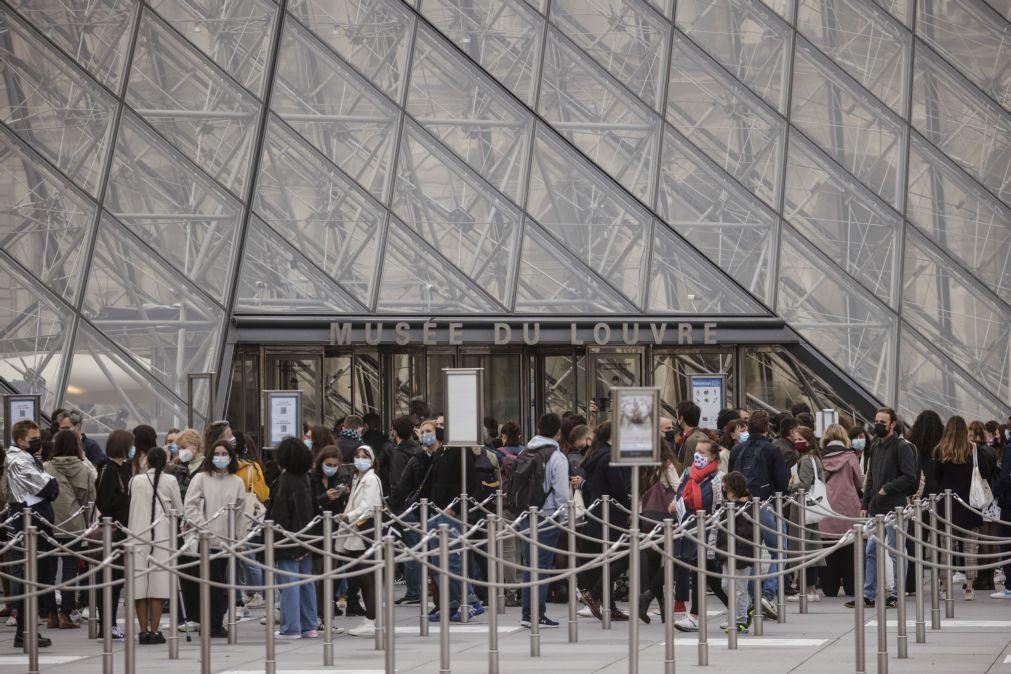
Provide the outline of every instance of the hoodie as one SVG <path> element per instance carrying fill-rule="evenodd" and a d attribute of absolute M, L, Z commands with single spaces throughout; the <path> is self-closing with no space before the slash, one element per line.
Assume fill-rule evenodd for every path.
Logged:
<path fill-rule="evenodd" d="M 77 534 L 86 529 L 88 524 L 86 511 L 80 510 L 96 499 L 96 471 L 90 464 L 74 456 L 61 456 L 53 458 L 44 464 L 46 472 L 57 480 L 59 487 L 59 492 L 53 503 L 55 524 L 64 531 L 56 530 L 55 535 L 59 538 L 68 538 L 73 534 Z"/>
<path fill-rule="evenodd" d="M 822 459 L 828 498 L 833 511 L 845 517 L 858 518 L 861 507 L 861 494 L 864 478 L 857 453 L 848 449 L 840 443 L 831 443 L 824 448 Z M 835 518 L 826 518 L 819 523 L 819 528 L 822 534 L 830 536 L 840 536 L 852 529 L 853 521 Z"/>
<path fill-rule="evenodd" d="M 546 496 L 542 509 L 545 514 L 551 515 L 561 508 L 560 518 L 564 517 L 564 509 L 567 505 L 569 494 L 569 463 L 564 454 L 560 451 L 558 443 L 553 439 L 535 435 L 529 441 L 524 451 L 537 451 L 547 447 L 554 447 L 545 466 L 545 477 L 543 486 Z"/>

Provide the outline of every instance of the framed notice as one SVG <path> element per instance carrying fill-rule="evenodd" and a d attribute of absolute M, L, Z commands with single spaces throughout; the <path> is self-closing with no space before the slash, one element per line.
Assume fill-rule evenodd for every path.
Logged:
<path fill-rule="evenodd" d="M 4 435 L 3 440 L 6 448 L 12 444 L 12 426 L 19 421 L 27 419 L 41 425 L 41 400 L 39 394 L 4 394 Z"/>
<path fill-rule="evenodd" d="M 269 448 L 276 448 L 282 440 L 288 437 L 302 437 L 302 390 L 263 390 L 265 445 Z"/>
<path fill-rule="evenodd" d="M 444 368 L 444 399 L 445 445 L 457 447 L 480 447 L 483 443 L 483 368 Z"/>
<path fill-rule="evenodd" d="M 699 428 L 717 429 L 717 419 L 721 410 L 725 408 L 726 386 L 726 376 L 722 374 L 696 374 L 690 376 L 690 383 L 692 399 L 701 411 Z"/>
<path fill-rule="evenodd" d="M 660 403 L 659 388 L 653 387 L 617 387 L 611 389 L 613 407 L 612 418 L 612 444 L 611 465 L 656 465 L 660 463 L 659 407 Z"/>

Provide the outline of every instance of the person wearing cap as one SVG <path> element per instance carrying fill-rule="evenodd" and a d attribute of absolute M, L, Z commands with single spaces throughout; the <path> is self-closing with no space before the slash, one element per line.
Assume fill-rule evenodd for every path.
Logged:
<path fill-rule="evenodd" d="M 361 560 L 354 570 L 368 568 L 369 562 L 364 557 L 373 536 L 373 512 L 375 507 L 384 505 L 381 481 L 377 473 L 374 450 L 368 445 L 362 444 L 355 449 L 353 460 L 356 471 L 346 509 L 340 516 L 341 524 L 350 527 L 350 532 L 342 526 L 342 530 L 337 539 L 337 548 L 339 553 L 359 556 Z M 374 573 L 368 572 L 357 576 L 358 583 L 363 595 L 366 615 L 361 624 L 347 633 L 352 636 L 370 637 L 375 635 L 375 624 L 376 610 L 374 580 Z"/>

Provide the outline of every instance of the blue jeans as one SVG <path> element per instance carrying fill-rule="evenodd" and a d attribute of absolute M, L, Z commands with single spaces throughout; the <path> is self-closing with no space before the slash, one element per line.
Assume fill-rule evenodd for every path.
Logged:
<path fill-rule="evenodd" d="M 875 601 L 877 596 L 877 572 L 876 557 L 877 541 L 875 536 L 869 536 L 865 551 L 865 580 L 863 590 L 864 597 L 871 601 Z M 885 533 L 886 546 L 895 548 L 895 531 L 894 526 L 886 526 Z M 896 569 L 896 554 L 889 553 L 886 557 L 886 563 L 891 562 L 893 573 Z"/>
<path fill-rule="evenodd" d="M 411 559 L 404 562 L 404 572 L 406 588 L 405 598 L 416 599 L 420 599 L 422 591 L 420 586 L 421 580 L 421 563 L 415 560 Z M 402 533 L 402 541 L 405 546 L 412 547 L 416 545 L 420 542 L 421 538 L 419 533 L 413 529 L 404 526 Z M 417 523 L 418 519 L 413 511 L 404 515 L 401 519 L 406 523 Z"/>
<path fill-rule="evenodd" d="M 280 594 L 281 634 L 294 635 L 317 629 L 317 612 L 315 586 L 311 580 L 301 580 L 302 585 L 281 589 Z M 279 584 L 294 582 L 296 578 L 284 572 L 312 575 L 312 560 L 309 554 L 297 560 L 277 560 Z"/>
<path fill-rule="evenodd" d="M 562 531 L 556 526 L 552 526 L 537 531 L 537 539 L 540 546 L 556 547 Z M 536 569 L 543 570 L 552 568 L 556 552 L 538 546 L 537 552 Z M 522 617 L 528 619 L 531 615 L 531 593 L 528 585 L 522 588 Z M 546 608 L 546 599 L 548 592 L 548 583 L 542 583 L 537 587 L 538 594 L 539 616 L 544 616 Z M 525 559 L 530 557 L 529 544 L 521 539 L 519 543 L 522 547 Z M 523 572 L 522 582 L 529 583 L 532 575 L 528 570 Z"/>
<path fill-rule="evenodd" d="M 462 533 L 462 525 L 460 521 L 444 515 L 436 515 L 429 520 L 429 530 L 437 530 L 440 524 L 447 524 L 449 529 L 449 545 L 450 549 L 448 571 L 457 575 L 462 575 L 462 563 L 458 540 Z M 450 585 L 450 610 L 454 610 L 460 607 L 462 594 L 461 589 L 461 583 L 451 578 Z M 466 604 L 475 604 L 478 600 L 470 583 L 466 583 Z M 437 537 L 430 540 L 429 550 L 438 550 L 438 542 Z M 434 581 L 437 587 L 440 580 L 439 574 L 435 574 Z M 432 558 L 434 564 L 439 564 L 438 557 Z"/>
<path fill-rule="evenodd" d="M 772 560 L 778 560 L 780 556 L 778 549 L 779 542 L 776 527 L 777 521 L 775 512 L 766 508 L 761 508 L 760 515 L 761 532 L 760 536 L 762 545 L 767 548 Z M 777 577 L 773 575 L 762 581 L 762 594 L 764 598 L 772 600 L 777 594 L 778 586 Z M 774 561 L 769 564 L 768 574 L 775 574 L 778 570 L 778 564 Z M 780 522 L 780 529 L 785 532 L 786 528 L 783 522 Z M 761 554 L 757 547 L 755 551 L 756 558 Z"/>

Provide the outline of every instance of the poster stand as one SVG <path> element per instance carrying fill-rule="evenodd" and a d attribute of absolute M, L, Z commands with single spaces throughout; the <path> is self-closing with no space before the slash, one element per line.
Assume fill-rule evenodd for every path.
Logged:
<path fill-rule="evenodd" d="M 264 429 L 264 449 L 274 449 L 287 437 L 301 438 L 302 434 L 302 390 L 262 390 Z"/>
<path fill-rule="evenodd" d="M 12 429 L 14 424 L 24 419 L 30 419 L 41 427 L 41 397 L 37 394 L 3 394 L 3 409 L 4 431 L 3 440 L 5 448 L 12 445 Z"/>

